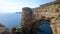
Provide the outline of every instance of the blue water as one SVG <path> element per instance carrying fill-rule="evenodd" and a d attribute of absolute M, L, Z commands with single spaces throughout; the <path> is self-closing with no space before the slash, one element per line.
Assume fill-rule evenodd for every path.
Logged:
<path fill-rule="evenodd" d="M 11 13 L 1 13 L 0 16 L 0 23 L 4 25 L 8 28 L 10 29 L 15 26 L 18 27 L 20 27 L 21 18 L 21 14 Z"/>
<path fill-rule="evenodd" d="M 53 34 L 52 30 L 50 26 L 50 24 L 43 24 L 39 26 L 45 31 L 43 32 L 41 32 L 37 31 L 37 34 Z"/>

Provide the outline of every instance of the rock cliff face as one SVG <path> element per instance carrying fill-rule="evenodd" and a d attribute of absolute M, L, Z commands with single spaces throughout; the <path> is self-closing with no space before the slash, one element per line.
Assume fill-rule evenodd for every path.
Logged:
<path fill-rule="evenodd" d="M 60 34 L 59 32 L 60 28 L 59 29 L 60 25 L 56 25 L 60 23 L 60 2 L 59 1 L 55 1 L 50 3 L 49 3 L 39 6 L 41 7 L 34 8 L 32 9 L 34 14 L 35 16 L 36 14 L 35 18 L 37 19 L 38 17 L 38 19 L 42 16 L 46 16 L 44 17 L 49 18 L 54 17 L 53 20 L 52 18 L 50 23 L 52 28 L 52 29 L 54 33 L 55 34 Z"/>
<path fill-rule="evenodd" d="M 57 0 L 53 2 L 50 2 L 51 3 L 43 4 L 43 5 L 40 5 L 40 7 L 36 7 L 36 8 L 31 8 L 32 9 L 32 17 L 33 17 L 33 20 L 37 20 L 38 19 L 39 20 L 42 16 L 45 16 L 45 18 L 50 18 L 51 21 L 50 24 L 54 34 L 60 34 L 60 1 L 59 0 Z M 24 14 L 24 15 L 22 15 L 22 24 L 26 23 L 24 22 L 25 20 L 23 20 L 24 17 L 23 16 L 25 16 L 24 11 L 22 11 L 23 13 L 22 14 Z M 29 21 L 28 22 L 30 22 L 29 24 L 31 24 L 31 20 Z M 26 13 L 28 14 L 29 12 L 25 12 Z M 31 19 L 31 16 L 30 16 L 30 19 Z M 28 9 L 27 9 L 28 10 Z M 31 13 L 30 13 L 31 14 Z M 34 16 L 34 17 L 33 16 Z M 42 21 L 43 22 L 43 21 Z M 27 23 L 27 22 L 26 22 Z"/>
<path fill-rule="evenodd" d="M 0 25 L 0 34 L 2 34 L 2 32 L 8 31 L 8 28 L 1 24 Z"/>

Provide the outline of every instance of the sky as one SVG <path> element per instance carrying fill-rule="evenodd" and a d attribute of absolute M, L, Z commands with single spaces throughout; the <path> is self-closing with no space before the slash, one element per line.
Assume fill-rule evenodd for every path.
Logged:
<path fill-rule="evenodd" d="M 33 8 L 38 7 L 43 4 L 54 1 L 55 0 L 0 0 L 0 13 L 9 13 L 18 12 L 22 12 L 22 8 L 24 7 L 28 7 Z"/>

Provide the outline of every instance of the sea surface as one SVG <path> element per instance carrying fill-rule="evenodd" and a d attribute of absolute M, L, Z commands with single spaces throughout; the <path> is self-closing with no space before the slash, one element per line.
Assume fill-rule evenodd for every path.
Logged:
<path fill-rule="evenodd" d="M 19 27 L 20 27 L 21 19 L 21 13 L 0 13 L 0 23 L 6 26 L 6 27 L 10 29 L 14 27 L 14 26 Z"/>

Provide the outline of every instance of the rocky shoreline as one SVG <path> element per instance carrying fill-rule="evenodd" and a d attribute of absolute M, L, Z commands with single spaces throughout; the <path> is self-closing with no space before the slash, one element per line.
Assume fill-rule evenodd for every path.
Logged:
<path fill-rule="evenodd" d="M 15 34 L 19 33 L 20 28 L 13 27 L 12 29 L 8 29 L 5 25 L 1 24 L 0 25 L 0 34 Z"/>

